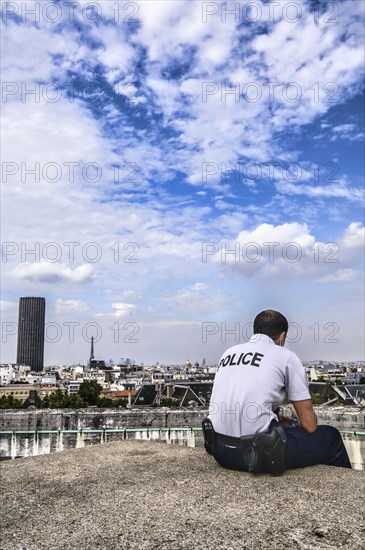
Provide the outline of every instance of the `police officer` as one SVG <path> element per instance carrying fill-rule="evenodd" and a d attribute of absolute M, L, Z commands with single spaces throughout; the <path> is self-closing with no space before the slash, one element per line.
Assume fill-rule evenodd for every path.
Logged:
<path fill-rule="evenodd" d="M 203 423 L 206 451 L 211 453 L 220 465 L 227 468 L 253 472 L 270 471 L 277 474 L 287 469 L 323 464 L 352 468 L 340 434 L 336 428 L 324 425 L 318 426 L 316 416 L 313 409 L 304 368 L 296 354 L 284 348 L 288 327 L 288 320 L 280 313 L 273 310 L 267 310 L 258 314 L 254 321 L 254 334 L 249 342 L 231 347 L 223 355 L 219 363 L 213 386 L 208 417 Z M 292 403 L 293 420 L 279 415 L 279 408 L 286 395 Z"/>

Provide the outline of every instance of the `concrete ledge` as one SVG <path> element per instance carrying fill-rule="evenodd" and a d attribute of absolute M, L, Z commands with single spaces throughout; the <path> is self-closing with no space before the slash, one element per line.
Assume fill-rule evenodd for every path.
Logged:
<path fill-rule="evenodd" d="M 208 413 L 208 409 L 198 408 L 193 409 L 185 408 L 177 409 L 171 408 L 149 408 L 135 407 L 128 409 L 50 409 L 28 410 L 0 410 L 0 431 L 15 430 L 69 430 L 114 428 L 161 427 L 200 427 L 202 420 Z M 361 430 L 365 429 L 365 410 L 359 407 L 314 407 L 320 424 L 325 423 L 337 427 Z"/>
<path fill-rule="evenodd" d="M 258 476 L 221 469 L 202 449 L 181 447 L 157 442 L 122 441 L 47 455 L 4 462 L 0 465 L 2 491 L 1 550 L 95 550 L 248 549 L 279 550 L 298 548 L 304 550 L 338 548 L 358 550 L 362 545 L 364 537 L 363 518 L 364 472 L 321 466 L 289 471 L 282 477 Z"/>

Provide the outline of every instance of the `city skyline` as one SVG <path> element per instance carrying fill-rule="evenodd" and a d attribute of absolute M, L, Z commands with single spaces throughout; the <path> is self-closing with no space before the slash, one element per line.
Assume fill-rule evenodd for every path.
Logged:
<path fill-rule="evenodd" d="M 96 358 L 134 357 L 141 362 L 181 363 L 187 358 L 217 363 L 225 348 L 248 338 L 257 312 L 270 308 L 281 311 L 290 321 L 288 346 L 304 361 L 320 358 L 336 361 L 352 361 L 364 358 L 363 76 L 364 70 L 363 37 L 364 2 L 337 1 L 321 7 L 313 1 L 271 3 L 238 1 L 228 6 L 223 2 L 154 1 L 120 2 L 77 2 L 71 10 L 68 2 L 32 3 L 34 14 L 21 1 L 2 4 L 4 28 L 3 60 L 2 231 L 2 362 L 13 363 L 16 355 L 18 296 L 44 296 L 47 302 L 45 365 L 87 361 L 93 336 Z"/>
<path fill-rule="evenodd" d="M 45 323 L 46 306 L 45 297 L 19 297 L 18 324 L 19 330 L 15 331 L 15 323 L 9 323 L 4 333 L 8 338 L 17 334 L 17 346 L 16 361 L 6 361 L 10 364 L 14 364 L 34 366 L 34 363 L 43 364 L 44 345 L 58 342 L 62 337 L 62 326 L 56 322 Z M 241 325 L 234 330 L 228 326 L 224 326 L 213 323 L 207 323 L 202 340 L 207 341 L 209 337 L 221 332 L 221 338 L 225 338 L 226 347 L 248 340 L 251 334 L 247 330 L 252 327 L 252 323 Z M 82 327 L 85 342 L 89 343 L 89 355 L 87 360 L 72 360 L 66 364 L 73 365 L 77 363 L 89 365 L 95 358 L 94 346 L 95 336 L 87 336 L 89 330 L 98 335 L 98 330 L 102 334 L 101 326 L 90 322 Z M 303 359 L 303 363 L 327 362 L 342 363 L 354 363 L 363 362 L 364 358 L 341 360 L 322 358 Z M 290 322 L 287 341 L 290 345 L 295 344 L 301 329 L 296 322 Z M 73 322 L 66 322 L 63 328 L 68 328 L 68 344 L 75 344 L 75 349 L 79 349 L 74 337 L 74 328 L 81 323 Z M 190 353 L 190 358 L 183 359 L 179 362 L 163 361 L 146 361 L 147 365 L 186 365 L 192 357 Z M 120 356 L 116 359 L 108 359 L 104 356 L 99 355 L 97 360 L 112 364 L 123 363 L 124 357 Z M 125 362 L 129 364 L 144 364 L 144 361 L 126 356 Z M 47 328 L 55 331 L 56 337 L 47 340 Z M 319 334 L 319 328 L 316 324 L 311 327 L 315 339 Z M 206 363 L 205 357 L 197 357 L 192 360 L 191 364 L 198 362 Z M 42 371 L 39 367 L 31 369 L 33 371 Z M 54 362 L 53 365 L 62 365 L 62 362 Z M 218 365 L 218 360 L 210 362 Z M 43 365 L 47 368 L 52 365 Z"/>

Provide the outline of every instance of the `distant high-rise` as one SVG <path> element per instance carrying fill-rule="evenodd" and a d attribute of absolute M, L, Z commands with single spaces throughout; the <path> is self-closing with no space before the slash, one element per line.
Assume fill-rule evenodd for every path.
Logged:
<path fill-rule="evenodd" d="M 17 352 L 17 363 L 30 366 L 32 371 L 42 371 L 44 364 L 44 348 L 45 326 L 45 299 L 41 297 L 21 297 L 19 303 L 18 333 Z"/>

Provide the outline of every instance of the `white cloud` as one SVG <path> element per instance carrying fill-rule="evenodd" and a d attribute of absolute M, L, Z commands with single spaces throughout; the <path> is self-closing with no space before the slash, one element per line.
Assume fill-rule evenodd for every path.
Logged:
<path fill-rule="evenodd" d="M 89 308 L 88 304 L 87 304 L 81 300 L 65 300 L 61 298 L 57 298 L 55 304 L 55 310 L 56 314 L 68 313 L 73 312 L 78 313 L 82 313 L 88 310 Z"/>
<path fill-rule="evenodd" d="M 131 66 L 136 60 L 136 54 L 132 46 L 127 43 L 125 39 L 121 41 L 121 27 L 104 26 L 100 28 L 94 26 L 92 34 L 97 41 L 102 40 L 103 47 L 96 51 L 97 58 L 102 65 L 107 69 L 107 79 L 112 84 L 122 84 L 124 80 L 128 84 L 128 76 Z"/>
<path fill-rule="evenodd" d="M 354 129 L 355 131 L 356 125 L 354 124 L 340 124 L 342 125 L 334 126 L 331 130 L 335 133 L 341 133 L 346 132 L 344 133 L 352 132 Z"/>
<path fill-rule="evenodd" d="M 348 281 L 356 276 L 360 272 L 355 268 L 362 256 L 364 240 L 364 228 L 357 223 L 351 224 L 341 237 L 332 242 L 323 243 L 316 240 L 305 224 L 293 223 L 286 223 L 281 225 L 262 224 L 251 231 L 246 230 L 239 233 L 236 239 L 212 243 L 205 248 L 207 262 L 211 261 L 224 270 L 228 268 L 233 271 L 248 277 L 258 277 L 264 280 L 272 280 L 279 284 L 285 277 L 289 277 L 293 280 L 303 279 L 307 280 L 319 278 L 322 283 L 334 280 Z"/>
<path fill-rule="evenodd" d="M 336 282 L 345 281 L 351 281 L 357 277 L 359 273 L 359 271 L 351 269 L 341 269 L 331 274 L 326 275 L 320 278 L 319 277 L 319 282 L 322 283 Z"/>
<path fill-rule="evenodd" d="M 33 282 L 46 283 L 53 284 L 57 283 L 70 282 L 78 284 L 92 281 L 94 276 L 94 270 L 90 264 L 85 264 L 72 269 L 65 265 L 50 263 L 41 260 L 39 263 L 33 263 L 25 262 L 15 267 L 13 271 L 13 276 L 20 280 L 25 280 Z"/>
<path fill-rule="evenodd" d="M 303 195 L 314 198 L 342 198 L 352 202 L 362 203 L 364 200 L 364 189 L 359 187 L 351 187 L 340 182 L 327 185 L 314 185 L 295 183 L 291 183 L 287 181 L 280 181 L 275 184 L 277 190 L 281 193 L 287 195 Z"/>
<path fill-rule="evenodd" d="M 351 141 L 359 141 L 364 139 L 364 133 L 358 131 L 356 124 L 343 124 L 332 127 L 333 137 L 332 135 L 331 141 L 335 141 L 341 139 Z"/>
<path fill-rule="evenodd" d="M 215 314 L 219 311 L 221 315 L 225 315 L 231 308 L 234 301 L 233 297 L 227 293 L 215 288 L 210 289 L 207 285 L 203 285 L 199 283 L 181 289 L 172 294 L 167 294 L 161 298 L 161 303 L 167 303 L 176 312 L 183 315 L 188 314 L 190 318 L 201 317 L 205 318 L 210 315 Z M 205 292 L 208 288 L 210 292 Z"/>
<path fill-rule="evenodd" d="M 135 304 L 127 303 L 118 303 L 111 303 L 112 312 L 98 313 L 94 316 L 99 317 L 108 317 L 123 318 L 132 317 L 136 315 L 137 308 Z"/>
<path fill-rule="evenodd" d="M 10 301 L 4 300 L 0 300 L 0 310 L 4 312 L 9 312 L 9 311 L 13 312 L 14 311 L 18 308 L 18 304 Z"/>
<path fill-rule="evenodd" d="M 134 315 L 136 311 L 136 307 L 135 304 L 125 303 L 114 303 L 113 302 L 112 307 L 115 311 L 115 316 L 118 317 L 124 317 Z"/>
<path fill-rule="evenodd" d="M 191 289 L 194 291 L 196 291 L 205 290 L 209 288 L 209 287 L 206 283 L 200 282 L 198 282 L 193 285 L 192 285 Z"/>

